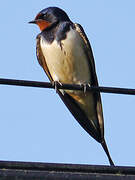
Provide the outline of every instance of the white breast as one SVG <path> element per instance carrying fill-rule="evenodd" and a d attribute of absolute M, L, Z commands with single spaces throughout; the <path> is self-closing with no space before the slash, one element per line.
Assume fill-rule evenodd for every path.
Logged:
<path fill-rule="evenodd" d="M 86 83 L 90 82 L 90 70 L 88 64 L 88 60 L 83 48 L 84 44 L 84 43 L 78 33 L 79 32 L 77 32 L 71 28 L 67 35 L 66 39 L 61 41 L 62 45 L 62 49 L 60 46 L 55 39 L 52 44 L 50 44 L 46 43 L 42 36 L 41 41 L 41 46 L 43 54 L 45 57 L 46 63 L 50 72 L 51 75 L 54 81 L 58 81 L 64 83 Z"/>

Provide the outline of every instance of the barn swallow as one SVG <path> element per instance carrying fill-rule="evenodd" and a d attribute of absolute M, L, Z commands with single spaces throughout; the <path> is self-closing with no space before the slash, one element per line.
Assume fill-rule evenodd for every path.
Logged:
<path fill-rule="evenodd" d="M 98 82 L 95 67 L 94 59 L 91 47 L 88 39 L 81 25 L 73 22 L 69 19 L 68 15 L 61 9 L 57 7 L 51 7 L 44 9 L 38 13 L 34 20 L 28 23 L 33 23 L 38 25 L 41 31 L 37 36 L 36 52 L 38 61 L 41 66 L 44 70 L 48 77 L 51 82 L 55 82 L 71 84 L 88 84 L 91 86 L 98 86 Z M 97 141 L 101 144 L 109 160 L 110 165 L 114 165 L 110 155 L 105 141 L 104 134 L 104 123 L 100 92 L 85 92 L 74 90 L 57 90 L 59 95 L 62 100 L 74 117 L 78 122 L 86 131 L 90 135 Z"/>

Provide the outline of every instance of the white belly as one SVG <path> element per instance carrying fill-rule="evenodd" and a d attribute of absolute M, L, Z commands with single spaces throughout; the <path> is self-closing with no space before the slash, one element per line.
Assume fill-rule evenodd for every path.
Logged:
<path fill-rule="evenodd" d="M 41 41 L 41 46 L 43 54 L 45 57 L 46 63 L 50 73 L 54 81 L 58 81 L 62 83 L 74 84 L 89 83 L 91 82 L 90 69 L 88 62 L 89 60 L 87 56 L 83 47 L 85 46 L 84 42 L 83 41 L 77 32 L 73 30 L 69 30 L 71 31 L 67 33 L 67 37 L 66 40 L 62 40 L 62 50 L 59 44 L 55 40 L 50 46 L 43 38 L 42 36 Z M 65 91 L 71 96 L 85 113 L 89 120 L 92 121 L 94 126 L 98 126 L 97 119 L 97 115 L 95 110 L 95 106 L 93 94 L 91 92 L 87 92 L 85 93 L 81 91 L 69 90 L 64 90 Z M 102 122 L 103 117 L 102 116 L 102 112 L 98 115 Z M 63 90 L 60 90 L 62 92 L 63 94 Z"/>
<path fill-rule="evenodd" d="M 44 54 L 47 66 L 54 81 L 58 81 L 62 83 L 88 83 L 90 82 L 90 71 L 88 63 L 88 60 L 85 53 L 83 49 L 84 43 L 77 32 L 72 29 L 67 33 L 67 37 L 66 40 L 63 40 L 61 41 L 62 45 L 62 50 L 61 48 L 59 44 L 58 44 L 56 40 L 55 39 L 51 45 L 45 42 L 45 41 L 42 36 L 41 40 L 41 46 L 43 54 Z"/>

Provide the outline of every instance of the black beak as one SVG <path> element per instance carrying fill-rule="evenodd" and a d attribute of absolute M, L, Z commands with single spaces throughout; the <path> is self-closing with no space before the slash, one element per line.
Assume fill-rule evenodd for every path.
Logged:
<path fill-rule="evenodd" d="M 34 20 L 27 23 L 36 24 L 36 20 Z"/>

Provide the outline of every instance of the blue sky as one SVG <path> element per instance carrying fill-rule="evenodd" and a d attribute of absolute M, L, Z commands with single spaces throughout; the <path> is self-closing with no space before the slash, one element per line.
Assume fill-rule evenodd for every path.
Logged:
<path fill-rule="evenodd" d="M 102 86 L 107 86 L 135 88 L 135 79 L 134 75 L 135 59 L 135 20 L 134 22 L 135 13 L 134 9 L 135 5 L 135 0 L 115 0 L 111 1 L 105 0 L 93 0 L 79 1 L 74 1 L 70 0 L 66 1 L 55 0 L 21 1 L 16 0 L 10 1 L 5 0 L 1 2 L 0 13 L 1 20 L 0 37 L 1 42 L 0 47 L 1 51 L 0 56 L 0 78 L 8 78 L 43 81 L 48 81 L 47 77 L 39 65 L 36 58 L 35 49 L 36 42 L 35 39 L 40 30 L 35 25 L 29 25 L 27 22 L 33 19 L 40 10 L 49 6 L 57 6 L 65 10 L 73 21 L 79 23 L 83 26 L 88 37 L 91 43 L 95 59 L 96 67 L 99 83 Z M 108 165 L 108 160 L 101 146 L 85 132 L 75 120 L 57 95 L 54 90 L 46 89 L 7 86 L 0 85 L 1 100 L 0 107 L 1 118 L 0 119 L 0 160 L 33 161 L 63 163 L 96 164 Z M 102 100 L 104 112 L 105 126 L 105 136 L 112 158 L 116 165 L 131 166 L 135 166 L 135 156 L 134 158 L 135 147 L 134 143 L 135 121 L 134 113 L 135 109 L 135 96 L 107 94 L 102 94 Z"/>

